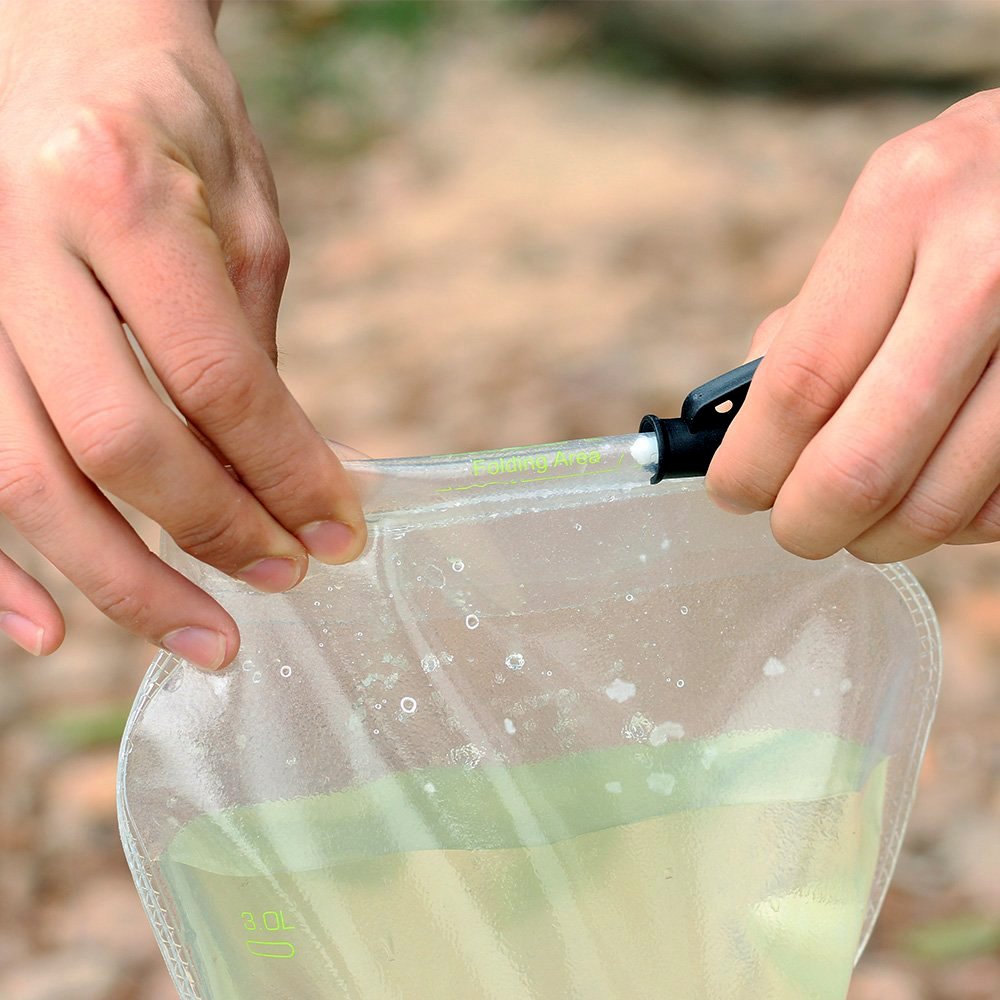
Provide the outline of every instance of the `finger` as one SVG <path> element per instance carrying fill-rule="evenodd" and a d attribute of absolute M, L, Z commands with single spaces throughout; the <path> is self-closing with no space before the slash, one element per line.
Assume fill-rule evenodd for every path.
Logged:
<path fill-rule="evenodd" d="M 239 640 L 235 623 L 223 609 L 192 583 L 151 554 L 118 511 L 80 471 L 64 449 L 23 372 L 8 357 L 0 358 L 0 392 L 5 404 L 0 410 L 0 513 L 108 617 L 126 629 L 202 667 L 216 668 L 230 662 L 238 650 Z M 43 639 L 43 650 L 60 638 L 58 629 Z M 38 609 L 39 593 L 28 594 L 31 608 Z"/>
<path fill-rule="evenodd" d="M 9 332 L 18 345 L 19 358 L 30 375 L 67 450 L 85 475 L 160 524 L 182 548 L 196 557 L 265 591 L 283 591 L 297 584 L 307 569 L 306 552 L 298 540 L 280 525 L 159 400 L 144 377 L 110 305 L 87 269 L 75 258 L 31 246 L 32 255 L 49 285 L 44 294 L 25 275 L 9 280 L 0 296 Z M 86 344 L 84 360 L 79 354 L 81 338 Z M 13 356 L 5 363 L 18 364 Z"/>
<path fill-rule="evenodd" d="M 986 502 L 967 527 L 949 540 L 949 544 L 975 544 L 1000 541 L 1000 488 L 998 488 Z"/>
<path fill-rule="evenodd" d="M 849 397 L 803 451 L 776 498 L 770 524 L 777 541 L 792 552 L 811 558 L 822 558 L 849 544 L 893 509 L 906 496 L 957 413 L 983 375 L 996 344 L 996 313 L 991 285 L 974 281 L 955 288 L 954 265 L 942 248 L 925 250 L 906 298 L 882 348 L 858 380 Z"/>
<path fill-rule="evenodd" d="M 710 496 L 725 509 L 746 512 L 770 508 L 805 446 L 832 416 L 876 353 L 903 302 L 913 270 L 912 235 L 888 217 L 884 199 L 868 185 L 859 183 L 847 202 L 843 214 L 786 315 L 754 377 L 746 400 L 727 432 L 707 474 L 706 486 Z"/>
<path fill-rule="evenodd" d="M 7 636 L 32 655 L 46 655 L 54 651 L 63 641 L 65 630 L 64 621 L 58 606 L 46 590 L 33 578 L 4 553 L 0 551 L 0 628 Z"/>
<path fill-rule="evenodd" d="M 967 538 L 982 541 L 995 540 L 990 535 L 988 503 L 1000 486 L 1000 435 L 997 424 L 1000 411 L 1000 365 L 996 355 L 902 501 L 888 514 L 857 537 L 847 548 L 854 556 L 873 562 L 888 562 L 913 557 L 946 542 Z"/>
<path fill-rule="evenodd" d="M 218 233 L 228 276 L 236 291 L 240 307 L 254 336 L 273 363 L 277 363 L 276 332 L 277 315 L 289 265 L 289 245 L 274 207 L 252 188 L 242 184 L 234 192 L 212 199 L 214 228 Z"/>
<path fill-rule="evenodd" d="M 328 562 L 343 562 L 358 556 L 365 543 L 365 527 L 360 506 L 346 474 L 279 378 L 267 353 L 254 338 L 226 270 L 223 255 L 198 178 L 179 164 L 168 160 L 143 187 L 133 188 L 127 178 L 121 179 L 118 204 L 103 203 L 99 222 L 77 229 L 73 238 L 126 320 L 168 393 L 185 416 L 228 460 L 246 486 L 285 528 L 296 535 L 313 555 Z"/>
<path fill-rule="evenodd" d="M 765 318 L 757 328 L 752 338 L 744 363 L 760 358 L 767 352 L 771 344 L 782 328 L 788 315 L 794 304 L 795 299 L 774 311 Z"/>

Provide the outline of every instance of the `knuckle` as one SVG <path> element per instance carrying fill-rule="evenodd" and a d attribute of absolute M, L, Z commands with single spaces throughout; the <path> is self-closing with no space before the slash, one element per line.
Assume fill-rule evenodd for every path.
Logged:
<path fill-rule="evenodd" d="M 148 600 L 142 596 L 142 588 L 127 586 L 123 589 L 122 580 L 116 579 L 102 581 L 88 591 L 87 595 L 96 608 L 109 618 L 131 631 L 143 632 L 151 616 L 151 609 Z"/>
<path fill-rule="evenodd" d="M 12 516 L 40 509 L 49 490 L 48 481 L 45 471 L 36 459 L 19 450 L 9 449 L 0 452 L 0 509 Z"/>
<path fill-rule="evenodd" d="M 932 190 L 947 180 L 955 169 L 955 152 L 952 143 L 943 142 L 938 133 L 938 129 L 933 122 L 911 130 L 888 141 L 876 150 L 862 175 L 863 179 L 876 182 L 880 191 L 893 190 L 908 192 Z"/>
<path fill-rule="evenodd" d="M 218 514 L 209 521 L 198 519 L 171 532 L 171 536 L 179 547 L 200 560 L 225 571 L 234 568 L 239 568 L 233 554 L 244 548 L 250 540 L 237 519 L 230 514 Z"/>
<path fill-rule="evenodd" d="M 908 535 L 921 542 L 927 542 L 935 545 L 945 541 L 961 530 L 969 519 L 968 512 L 964 510 L 950 498 L 925 490 L 912 492 L 899 506 L 893 516 L 899 527 Z"/>
<path fill-rule="evenodd" d="M 983 542 L 1000 541 L 1000 489 L 998 489 L 977 513 L 968 525 L 963 534 L 968 534 L 977 540 Z"/>
<path fill-rule="evenodd" d="M 214 421 L 227 420 L 227 413 L 235 420 L 244 415 L 253 390 L 253 373 L 243 357 L 235 352 L 231 345 L 221 345 L 206 337 L 193 347 L 189 345 L 185 355 L 167 367 L 165 382 L 183 412 L 196 420 L 211 416 Z"/>
<path fill-rule="evenodd" d="M 132 116 L 118 109 L 88 105 L 77 108 L 59 128 L 47 137 L 39 149 L 38 165 L 42 172 L 59 187 L 65 186 L 72 192 L 100 202 L 119 200 L 134 189 L 136 178 L 140 175 L 138 129 Z"/>
<path fill-rule="evenodd" d="M 826 456 L 824 461 L 818 463 L 818 495 L 827 497 L 830 504 L 847 513 L 865 516 L 881 512 L 893 503 L 898 487 L 891 472 L 876 458 L 860 447 L 841 442 L 836 450 Z"/>
<path fill-rule="evenodd" d="M 290 264 L 290 248 L 286 235 L 277 221 L 265 223 L 233 239 L 227 247 L 227 263 L 231 279 L 236 287 L 257 286 L 271 287 L 278 283 L 283 282 Z"/>
<path fill-rule="evenodd" d="M 107 482 L 119 480 L 126 475 L 145 468 L 154 455 L 147 423 L 137 409 L 122 403 L 106 403 L 86 411 L 74 419 L 63 434 L 64 443 L 80 469 L 92 479 Z"/>
<path fill-rule="evenodd" d="M 838 363 L 824 350 L 797 344 L 788 346 L 766 370 L 766 385 L 772 400 L 781 412 L 788 413 L 791 419 L 803 419 L 808 421 L 825 420 L 840 404 L 847 394 L 848 382 L 841 374 Z"/>

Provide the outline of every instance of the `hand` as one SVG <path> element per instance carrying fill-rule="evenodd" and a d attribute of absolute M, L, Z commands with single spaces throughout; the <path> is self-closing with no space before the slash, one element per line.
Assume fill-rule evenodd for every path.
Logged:
<path fill-rule="evenodd" d="M 772 532 L 783 547 L 806 558 L 823 558 L 842 548 L 867 561 L 884 562 L 915 556 L 939 545 L 1000 540 L 1000 94 L 999 90 L 968 97 L 934 120 L 888 142 L 875 153 L 851 193 L 841 217 L 796 299 L 766 319 L 754 337 L 750 358 L 766 353 L 746 400 L 709 469 L 706 486 L 718 505 L 741 512 L 772 508 Z"/>
<path fill-rule="evenodd" d="M 206 668 L 225 666 L 238 652 L 236 624 L 214 601 L 151 554 L 102 492 L 113 494 L 155 520 L 190 554 L 265 591 L 285 591 L 305 575 L 309 553 L 325 561 L 344 562 L 358 555 L 366 539 L 361 510 L 345 472 L 285 388 L 274 367 L 276 313 L 287 266 L 287 244 L 278 220 L 274 183 L 233 78 L 214 42 L 212 10 L 204 0 L 80 3 L 75 0 L 4 0 L 0 19 L 0 513 L 116 623 Z M 65 630 L 59 610 L 43 587 L 0 553 L 0 628 L 34 654 L 52 652 Z M 126 339 L 120 320 L 126 321 L 186 426 L 153 391 Z"/>

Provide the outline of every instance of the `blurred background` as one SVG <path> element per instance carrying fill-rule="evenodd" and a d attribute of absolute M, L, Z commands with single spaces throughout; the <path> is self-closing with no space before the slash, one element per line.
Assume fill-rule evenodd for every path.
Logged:
<path fill-rule="evenodd" d="M 272 159 L 294 257 L 280 324 L 284 376 L 322 432 L 375 456 L 449 452 L 632 431 L 644 412 L 675 413 L 688 389 L 742 361 L 755 324 L 794 295 L 865 160 L 881 142 L 932 117 L 968 93 L 1000 82 L 1000 4 L 967 0 L 747 0 L 743 2 L 431 2 L 427 0 L 227 2 L 218 28 Z M 117 743 L 151 650 L 116 631 L 0 525 L 0 544 L 46 581 L 67 613 L 70 634 L 59 653 L 37 662 L 4 644 L 0 655 L 0 998 L 6 1000 L 168 1000 L 174 996 L 121 854 L 113 806 Z M 850 1000 L 997 1000 L 1000 982 L 1000 546 L 941 549 L 911 563 L 940 612 L 947 656 L 942 699 L 902 857 L 880 923 L 855 978 Z M 136 522 L 152 546 L 156 531 Z"/>

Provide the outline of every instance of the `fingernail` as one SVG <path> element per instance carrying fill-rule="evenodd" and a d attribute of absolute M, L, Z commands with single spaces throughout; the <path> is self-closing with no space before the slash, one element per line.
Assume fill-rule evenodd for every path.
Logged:
<path fill-rule="evenodd" d="M 203 669 L 216 670 L 223 664 L 227 650 L 226 638 L 220 633 L 210 629 L 201 627 L 186 627 L 171 632 L 162 639 L 161 646 L 168 651 Z"/>
<path fill-rule="evenodd" d="M 21 614 L 14 612 L 0 613 L 0 629 L 11 639 L 25 650 L 35 656 L 40 656 L 44 639 L 44 629 Z"/>
<path fill-rule="evenodd" d="M 290 558 L 280 557 L 263 558 L 253 563 L 234 574 L 235 577 L 264 592 L 279 593 L 291 589 L 303 576 L 301 563 Z"/>
<path fill-rule="evenodd" d="M 355 531 L 344 523 L 335 521 L 318 521 L 306 525 L 297 532 L 297 536 L 313 556 L 322 561 L 339 562 L 343 561 L 353 549 L 356 539 Z"/>

